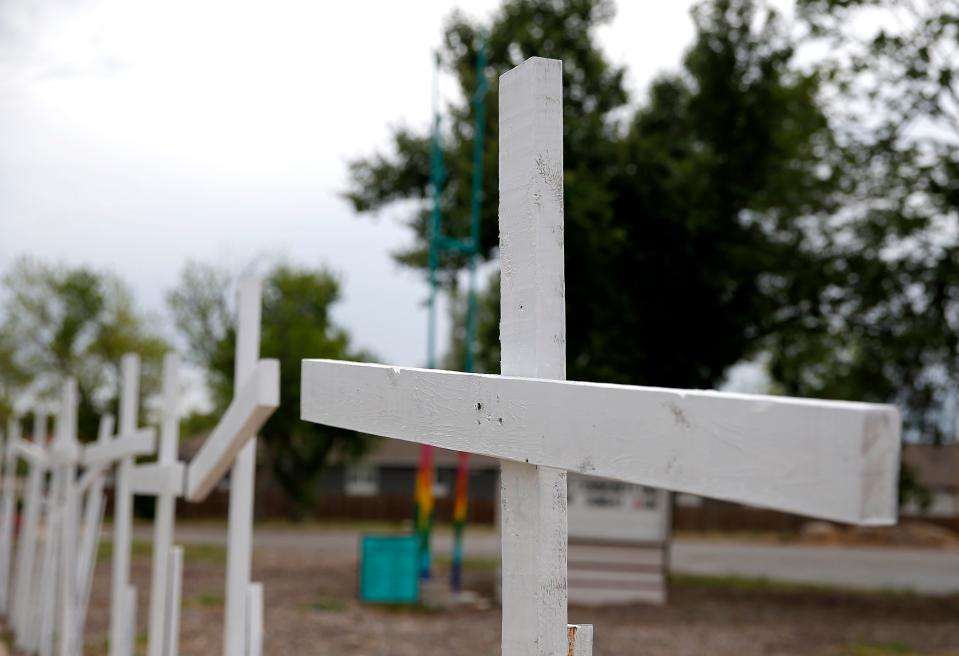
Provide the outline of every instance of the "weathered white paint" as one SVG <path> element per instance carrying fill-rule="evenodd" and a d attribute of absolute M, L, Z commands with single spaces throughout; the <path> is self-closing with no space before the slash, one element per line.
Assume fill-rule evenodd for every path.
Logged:
<path fill-rule="evenodd" d="M 47 417 L 45 413 L 34 409 L 34 416 L 32 442 L 20 441 L 17 452 L 27 461 L 28 469 L 26 488 L 24 492 L 23 511 L 20 536 L 17 545 L 14 585 L 11 613 L 11 627 L 15 635 L 17 647 L 23 649 L 25 645 L 23 639 L 26 631 L 29 612 L 36 598 L 36 588 L 40 585 L 35 573 L 35 556 L 37 548 L 37 527 L 39 522 L 46 465 L 45 448 L 45 439 L 47 427 Z"/>
<path fill-rule="evenodd" d="M 170 550 L 169 561 L 169 571 L 167 584 L 166 611 L 165 615 L 167 623 L 164 629 L 164 647 L 163 656 L 177 656 L 178 652 L 180 613 L 182 596 L 183 547 L 176 546 Z"/>
<path fill-rule="evenodd" d="M 184 466 L 176 460 L 179 438 L 178 378 L 179 362 L 176 353 L 168 353 L 163 362 L 162 419 L 160 446 L 157 463 L 135 467 L 132 486 L 135 493 L 157 496 L 154 527 L 148 633 L 148 656 L 164 656 L 164 641 L 170 642 L 171 637 L 166 634 L 170 629 L 169 607 L 170 579 L 169 569 L 173 538 L 176 497 L 182 495 L 184 484 Z"/>
<path fill-rule="evenodd" d="M 220 420 L 190 464 L 187 473 L 187 499 L 194 502 L 203 500 L 228 471 L 241 452 L 279 405 L 279 364 L 277 360 L 265 359 L 256 362 L 250 375 L 243 379 L 243 384 L 237 389 L 235 397 Z"/>
<path fill-rule="evenodd" d="M 13 531 L 15 519 L 17 447 L 20 441 L 20 417 L 13 416 L 9 420 L 3 448 L 2 497 L 0 501 L 0 612 L 7 616 L 9 609 L 9 597 L 11 589 L 11 563 L 13 547 Z"/>
<path fill-rule="evenodd" d="M 136 598 L 136 591 L 129 585 L 132 518 L 132 495 L 130 487 L 134 458 L 133 453 L 125 453 L 119 458 L 114 471 L 114 490 L 111 601 L 110 626 L 110 656 L 129 656 L 128 643 L 130 597 Z M 108 445 L 133 439 L 138 433 L 138 425 L 140 360 L 136 354 L 128 354 L 123 357 L 121 365 L 121 390 L 119 402 L 119 436 Z"/>
<path fill-rule="evenodd" d="M 406 440 L 673 490 L 865 525 L 886 525 L 895 520 L 895 487 L 899 445 L 899 416 L 894 406 L 574 382 L 562 382 L 307 359 L 303 365 L 303 419 Z"/>
<path fill-rule="evenodd" d="M 565 380 L 566 366 L 565 341 L 563 171 L 562 62 L 534 57 L 501 76 L 499 100 L 499 206 L 501 277 L 501 371 L 505 375 Z M 503 461 L 501 467 L 502 607 L 502 653 L 506 655 L 557 655 L 567 648 L 567 513 L 566 472 L 529 463 Z"/>

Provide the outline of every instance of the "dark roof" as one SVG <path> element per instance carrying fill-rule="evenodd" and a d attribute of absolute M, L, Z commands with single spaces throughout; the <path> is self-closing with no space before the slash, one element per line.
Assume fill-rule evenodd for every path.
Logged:
<path fill-rule="evenodd" d="M 925 487 L 959 489 L 959 442 L 953 442 L 938 446 L 927 444 L 904 444 L 902 455 L 903 461 L 913 467 L 921 484 Z"/>

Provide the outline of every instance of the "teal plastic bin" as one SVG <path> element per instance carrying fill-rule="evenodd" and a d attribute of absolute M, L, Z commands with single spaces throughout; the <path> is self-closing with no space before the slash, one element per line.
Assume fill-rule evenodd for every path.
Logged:
<path fill-rule="evenodd" d="M 364 535 L 361 539 L 359 594 L 361 601 L 368 603 L 392 604 L 415 603 L 419 601 L 418 551 L 418 540 L 414 535 L 388 536 Z"/>

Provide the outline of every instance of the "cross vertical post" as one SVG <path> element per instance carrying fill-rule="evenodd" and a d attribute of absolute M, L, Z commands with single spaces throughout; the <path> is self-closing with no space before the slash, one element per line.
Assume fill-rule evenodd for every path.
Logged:
<path fill-rule="evenodd" d="M 162 417 L 157 465 L 134 469 L 134 476 L 146 469 L 162 473 L 169 472 L 179 492 L 169 489 L 158 491 L 155 511 L 148 633 L 148 656 L 164 656 L 164 641 L 176 641 L 176 635 L 167 636 L 169 606 L 167 600 L 170 585 L 169 574 L 174 526 L 176 496 L 182 493 L 184 476 L 182 466 L 177 461 L 177 451 L 179 439 L 179 423 L 177 395 L 179 361 L 176 353 L 168 353 L 163 361 Z"/>
<path fill-rule="evenodd" d="M 0 612 L 9 618 L 11 561 L 13 545 L 13 532 L 15 516 L 16 478 L 17 450 L 20 439 L 20 420 L 18 416 L 13 416 L 9 419 L 3 455 L 2 502 L 0 509 Z"/>
<path fill-rule="evenodd" d="M 76 585 L 77 523 L 78 507 L 76 491 L 76 474 L 80 451 L 77 435 L 77 418 L 78 404 L 76 382 L 71 379 L 65 387 L 64 421 L 52 449 L 57 477 L 62 479 L 58 487 L 60 497 L 54 500 L 60 508 L 60 559 L 58 580 L 60 624 L 58 640 L 58 656 L 74 656 L 76 596 Z"/>
<path fill-rule="evenodd" d="M 37 528 L 40 517 L 42 489 L 45 476 L 45 440 L 47 428 L 47 414 L 34 408 L 32 443 L 29 445 L 33 458 L 28 458 L 29 470 L 24 498 L 24 508 L 21 534 L 17 545 L 13 600 L 11 619 L 18 648 L 27 646 L 24 638 L 35 598 L 35 588 L 38 583 L 35 577 L 35 556 L 37 540 Z M 28 446 L 21 443 L 21 448 Z"/>
<path fill-rule="evenodd" d="M 247 602 L 251 573 L 253 498 L 255 477 L 256 437 L 254 434 L 241 449 L 233 465 L 230 478 L 227 568 L 225 597 L 224 656 L 239 656 L 246 653 Z M 239 308 L 235 352 L 234 393 L 238 396 L 246 380 L 252 375 L 259 357 L 261 310 L 261 286 L 257 279 L 249 278 L 242 281 L 239 292 Z"/>
<path fill-rule="evenodd" d="M 132 523 L 132 496 L 130 490 L 130 479 L 134 459 L 133 455 L 125 455 L 116 465 L 114 479 L 113 533 L 110 628 L 110 656 L 130 656 L 123 652 L 126 644 L 125 635 L 128 629 L 125 622 L 129 591 L 130 551 Z M 138 414 L 140 361 L 136 354 L 123 355 L 121 366 L 121 392 L 119 402 L 119 439 L 131 435 L 136 431 Z"/>
<path fill-rule="evenodd" d="M 501 369 L 503 375 L 562 380 L 566 379 L 564 270 L 562 62 L 533 57 L 500 77 L 499 215 L 501 250 Z M 501 461 L 502 570 L 502 652 L 504 656 L 555 655 L 567 652 L 567 509 L 566 472 L 525 463 Z"/>

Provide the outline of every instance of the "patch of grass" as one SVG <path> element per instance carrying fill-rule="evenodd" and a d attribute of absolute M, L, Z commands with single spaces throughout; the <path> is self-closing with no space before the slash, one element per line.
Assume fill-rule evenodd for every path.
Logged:
<path fill-rule="evenodd" d="M 225 562 L 227 552 L 225 546 L 206 544 L 188 544 L 183 545 L 184 551 L 184 560 L 199 560 L 211 562 Z"/>
<path fill-rule="evenodd" d="M 669 577 L 670 586 L 682 587 L 765 592 L 800 592 L 843 593 L 847 594 L 892 597 L 917 597 L 917 594 L 908 590 L 892 589 L 868 590 L 859 588 L 825 584 L 777 581 L 764 577 L 747 577 L 728 575 L 721 576 L 671 573 Z"/>
<path fill-rule="evenodd" d="M 152 554 L 152 545 L 149 541 L 136 540 L 131 541 L 131 557 L 140 557 L 149 558 Z M 104 561 L 112 559 L 112 541 L 101 541 L 98 546 L 97 557 L 97 561 Z"/>
<path fill-rule="evenodd" d="M 327 597 L 323 596 L 301 606 L 304 610 L 334 613 L 344 612 L 347 608 L 347 603 L 342 599 L 334 597 Z"/>
<path fill-rule="evenodd" d="M 843 652 L 845 656 L 922 656 L 925 652 L 918 651 L 903 643 L 897 642 L 871 644 L 859 642 L 850 646 Z"/>
<path fill-rule="evenodd" d="M 500 559 L 493 557 L 474 557 L 463 559 L 463 567 L 464 571 L 484 572 L 496 572 L 500 565 Z M 447 569 L 451 566 L 451 560 L 450 556 L 443 554 L 434 556 L 433 560 L 434 566 Z"/>
<path fill-rule="evenodd" d="M 197 560 L 211 562 L 226 562 L 226 548 L 220 545 L 198 544 L 185 544 L 184 549 L 184 559 L 189 560 Z M 134 540 L 131 544 L 131 558 L 150 558 L 152 554 L 152 543 L 145 540 Z M 104 541 L 99 544 L 97 557 L 98 561 L 109 561 L 112 557 L 112 541 Z"/>
<path fill-rule="evenodd" d="M 184 599 L 184 607 L 201 608 L 209 608 L 222 607 L 224 603 L 223 595 L 218 593 L 202 593 Z"/>

